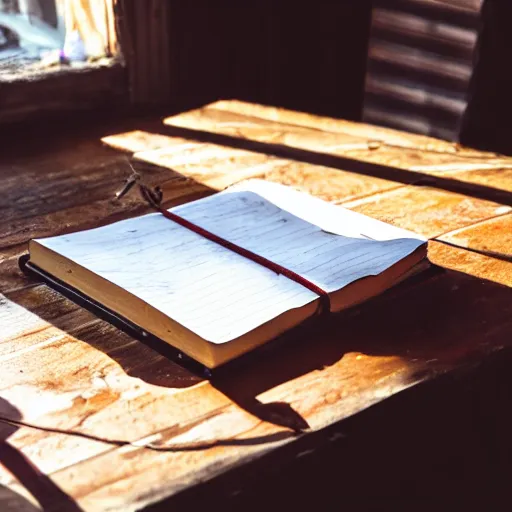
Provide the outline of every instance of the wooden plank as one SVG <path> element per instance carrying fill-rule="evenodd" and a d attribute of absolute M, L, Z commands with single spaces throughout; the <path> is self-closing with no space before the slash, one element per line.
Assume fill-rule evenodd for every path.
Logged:
<path fill-rule="evenodd" d="M 340 203 L 357 199 L 403 186 L 401 184 L 391 181 L 332 168 L 307 164 L 299 162 L 282 160 L 277 162 L 272 170 L 265 173 L 259 177 L 266 180 L 279 183 L 293 187 L 330 202 Z"/>
<path fill-rule="evenodd" d="M 39 119 L 42 115 L 78 113 L 82 111 L 95 109 L 106 110 L 126 105 L 127 101 L 127 89 L 125 72 L 119 63 L 108 61 L 79 68 L 35 71 L 24 73 L 18 73 L 12 76 L 3 74 L 1 82 L 2 91 L 0 123 L 4 124 L 26 120 L 28 115 Z M 37 101 L 28 101 L 27 98 L 37 98 Z"/>
<path fill-rule="evenodd" d="M 318 330 L 307 332 L 294 341 L 294 351 L 286 351 L 287 371 L 284 379 L 280 358 L 270 358 L 228 374 L 212 385 L 240 402 L 240 396 L 257 397 L 262 404 L 285 402 L 309 424 L 311 430 L 317 430 L 418 382 L 447 371 L 473 356 L 502 346 L 510 340 L 512 304 L 509 288 L 486 282 L 455 272 L 448 272 L 417 286 L 406 287 L 382 297 L 347 315 L 331 319 Z M 215 391 L 209 384 L 172 394 L 165 406 L 161 401 L 151 415 L 134 408 L 133 423 L 121 425 L 110 403 L 100 420 L 86 423 L 88 430 L 101 429 L 107 423 L 117 433 L 143 429 L 150 422 L 160 423 L 163 427 L 148 438 L 139 440 L 140 446 L 129 446 L 109 451 L 54 473 L 51 478 L 86 510 L 105 510 L 111 507 L 126 509 L 141 507 L 240 464 L 245 464 L 294 439 L 281 427 L 265 422 L 232 404 L 201 416 L 196 410 L 191 416 L 189 405 L 204 405 L 207 390 Z M 142 447 L 148 441 L 168 450 L 158 452 Z M 446 296 L 450 297 L 451 308 L 445 308 Z M 60 360 L 68 361 L 68 356 L 60 352 Z M 144 421 L 137 421 L 137 414 L 143 414 Z M 315 351 L 309 350 L 314 337 Z M 171 410 L 173 426 L 168 425 Z M 81 416 L 75 408 L 74 419 Z M 408 341 L 412 336 L 415 342 L 412 346 Z"/>
<path fill-rule="evenodd" d="M 131 172 L 127 157 L 104 146 L 97 140 L 86 140 L 76 136 L 67 147 L 58 144 L 41 142 L 39 151 L 27 150 L 23 156 L 16 154 L 15 145 L 10 156 L 8 151 L 0 166 L 3 179 L 4 193 L 0 200 L 0 208 L 2 228 L 1 232 L 8 230 L 11 224 L 35 216 L 40 216 L 68 208 L 80 206 L 110 197 Z"/>
<path fill-rule="evenodd" d="M 83 169 L 83 178 L 80 184 L 80 190 L 76 189 L 77 171 L 73 170 L 51 171 L 43 164 L 32 170 L 23 170 L 21 173 L 26 181 L 26 188 L 19 186 L 20 177 L 14 173 L 9 174 L 4 178 L 5 193 L 0 200 L 0 211 L 3 224 L 13 222 L 38 215 L 54 212 L 64 208 L 91 203 L 110 194 L 111 196 L 122 184 L 131 171 L 127 161 L 119 161 L 101 165 L 98 158 L 96 166 L 92 163 Z M 53 178 L 44 182 L 41 172 Z"/>
<path fill-rule="evenodd" d="M 512 258 L 512 215 L 508 214 L 497 218 L 487 220 L 477 224 L 459 229 L 443 235 L 438 239 L 465 247 L 482 251 L 489 251 L 494 253 Z"/>
<path fill-rule="evenodd" d="M 25 302 L 21 305 L 1 295 L 0 315 L 4 326 L 0 341 L 0 360 L 5 362 L 16 356 L 18 352 L 28 352 L 36 346 L 63 339 L 63 332 L 51 323 L 56 317 L 63 329 L 71 329 L 73 325 L 90 322 L 94 319 L 84 313 L 82 309 L 70 302 L 66 302 L 61 296 L 49 291 L 45 286 L 42 291 L 38 289 L 30 288 L 25 291 Z M 52 312 L 44 321 L 40 318 L 39 311 L 44 308 Z M 41 300 L 45 300 L 44 307 L 40 307 Z"/>
<path fill-rule="evenodd" d="M 493 153 L 485 153 L 468 148 L 464 148 L 454 143 L 416 134 L 408 133 L 393 129 L 345 120 L 311 115 L 306 113 L 292 111 L 280 108 L 249 103 L 233 100 L 222 100 L 208 105 L 212 109 L 225 111 L 257 118 L 308 127 L 320 130 L 351 135 L 367 140 L 378 141 L 387 145 L 403 147 L 410 147 L 425 151 L 445 152 L 478 158 L 490 158 Z"/>
<path fill-rule="evenodd" d="M 429 245 L 429 260 L 433 263 L 448 269 L 467 274 L 475 278 L 493 282 L 507 286 L 512 287 L 512 263 L 468 251 L 462 248 L 457 248 L 438 242 L 431 242 Z"/>
<path fill-rule="evenodd" d="M 45 164 L 44 160 L 17 172 L 17 167 L 7 173 L 5 179 L 6 193 L 1 204 L 2 218 L 0 222 L 0 246 L 6 248 L 26 243 L 28 239 L 84 229 L 150 211 L 137 194 L 131 194 L 119 202 L 113 200 L 115 195 L 132 171 L 126 156 L 119 156 L 87 159 L 91 148 L 87 147 L 80 155 L 87 160 L 75 162 L 73 168 L 67 167 L 69 153 L 60 163 L 57 157 L 52 167 L 50 158 Z M 176 173 L 172 174 L 166 169 L 152 169 L 144 168 L 144 177 L 148 183 L 160 184 L 167 180 L 166 193 L 163 200 L 170 205 L 177 204 L 209 192 L 208 188 L 198 183 L 185 183 Z M 23 179 L 29 188 L 17 186 Z"/>
<path fill-rule="evenodd" d="M 29 354 L 24 353 L 20 355 L 20 359 L 5 375 L 5 379 L 15 390 L 15 394 L 4 388 L 2 392 L 2 396 L 10 399 L 11 403 L 16 403 L 12 396 L 19 397 L 18 407 L 28 420 L 37 420 L 43 424 L 48 424 L 44 419 L 44 415 L 49 415 L 50 425 L 57 425 L 67 428 L 73 428 L 78 424 L 86 427 L 79 430 L 103 435 L 103 426 L 108 423 L 108 434 L 119 438 L 122 434 L 126 434 L 125 425 L 125 418 L 122 414 L 116 413 L 116 409 L 107 399 L 106 392 L 101 381 L 105 379 L 107 383 L 115 382 L 117 389 L 124 387 L 118 370 L 113 369 L 111 364 L 107 366 L 98 361 L 98 354 L 85 344 L 88 343 L 102 343 L 101 350 L 110 355 L 115 354 L 122 345 L 117 335 L 112 339 L 114 331 L 105 324 L 104 326 L 95 325 L 81 333 L 75 333 L 76 338 L 72 344 L 68 342 L 52 348 L 53 353 L 42 359 L 40 357 L 36 360 Z M 167 395 L 163 402 L 161 397 L 155 396 L 154 388 L 150 387 L 152 396 L 148 396 L 143 402 L 149 400 L 152 405 L 151 409 L 153 413 L 151 426 L 145 420 L 138 423 L 139 430 L 130 424 L 130 434 L 141 433 L 140 429 L 148 428 L 152 429 L 157 421 L 154 416 L 159 411 L 166 411 L 160 425 L 168 425 L 167 411 L 172 410 L 174 414 L 183 412 L 179 404 L 185 405 L 189 400 L 193 403 L 197 403 L 193 395 L 186 396 L 182 392 L 176 397 L 180 400 L 173 405 L 173 401 Z M 37 300 L 32 290 L 28 295 L 25 291 L 11 296 L 14 300 L 30 308 L 37 304 L 45 304 L 35 311 L 40 315 L 45 316 L 49 314 L 55 317 L 57 312 L 62 313 L 62 306 L 57 307 L 54 299 Z M 61 448 L 65 449 L 66 456 L 52 463 L 52 468 L 58 468 L 60 464 L 84 457 L 85 449 L 80 441 L 76 447 L 76 440 L 72 439 L 66 442 L 60 441 Z M 120 363 L 125 372 L 130 373 L 130 368 L 127 364 L 126 357 L 130 361 L 146 361 L 145 366 L 148 360 L 147 355 L 143 356 L 132 352 L 138 347 L 144 349 L 142 345 L 137 342 L 133 344 L 127 340 L 130 346 L 129 350 L 124 351 L 124 356 L 120 359 L 113 355 Z M 42 394 L 31 390 L 27 380 L 30 376 L 34 376 L 34 372 L 41 372 L 46 376 L 44 380 L 39 379 L 35 387 L 42 387 Z M 32 460 L 38 461 L 37 453 L 41 453 L 42 446 L 46 446 L 43 440 L 39 440 L 34 448 L 23 448 Z M 137 394 L 129 401 L 136 400 L 137 405 L 128 406 L 129 411 L 143 409 L 148 406 L 142 406 L 140 401 L 141 397 Z M 383 359 L 371 360 L 378 365 L 374 370 L 382 374 Z M 202 405 L 206 398 L 203 385 L 197 398 Z M 27 438 L 20 435 L 19 445 L 16 438 L 12 441 L 22 449 Z M 374 365 L 364 366 L 358 363 L 358 368 L 364 372 L 371 371 Z M 290 391 L 294 388 L 294 384 L 290 382 L 287 389 L 283 390 L 285 396 L 289 397 Z M 63 400 L 71 405 L 72 409 L 66 408 L 60 409 Z M 134 387 L 133 383 L 124 389 L 126 397 L 130 395 L 128 391 Z M 390 369 L 394 375 L 399 370 L 393 362 Z M 354 325 L 352 334 L 365 323 L 363 319 L 361 324 Z M 42 409 L 41 402 L 52 407 L 49 411 Z M 302 352 L 304 357 L 308 351 L 307 345 L 302 345 Z M 43 287 L 36 293 L 54 294 L 49 292 Z M 343 337 L 345 331 L 340 332 L 337 324 L 335 332 Z M 84 394 L 88 396 L 87 401 L 76 399 Z M 23 368 L 24 375 L 19 375 L 16 369 Z M 52 365 L 58 365 L 58 372 L 52 371 Z M 240 375 L 233 377 L 233 382 L 239 382 Z M 57 389 L 62 400 L 55 400 Z M 342 387 L 346 388 L 346 376 L 341 378 L 344 383 Z M 108 421 L 104 416 L 106 406 L 108 410 Z M 332 379 L 332 374 L 328 380 L 335 390 Z M 28 322 L 24 318 L 21 325 L 26 326 Z M 55 387 L 57 382 L 55 378 L 58 374 L 59 386 Z M 64 327 L 63 320 L 59 319 L 59 325 Z M 87 416 L 87 423 L 84 424 L 83 415 Z M 175 371 L 171 364 L 167 370 Z M 125 383 L 131 379 L 123 376 Z M 53 383 L 51 387 L 47 388 L 46 383 Z M 312 424 L 311 418 L 306 416 L 308 422 Z M 363 359 L 356 356 L 355 362 Z M 48 395 L 48 400 L 43 399 L 45 394 Z M 303 389 L 311 389 L 310 384 Z M 66 301 L 62 300 L 60 302 L 63 306 Z M 117 394 L 109 389 L 108 393 Z M 347 364 L 348 360 L 346 358 L 343 364 Z M 315 339 L 315 347 L 319 341 Z M 354 396 L 347 392 L 346 396 Z M 401 302 L 396 306 L 401 308 Z M 322 349 L 322 343 L 320 343 L 320 352 Z M 102 337 L 104 341 L 97 341 Z M 97 371 L 102 372 L 99 377 Z M 109 347 L 104 345 L 109 342 Z M 70 373 L 70 378 L 65 376 Z M 56 441 L 48 441 L 49 444 Z M 251 388 L 246 385 L 245 389 Z M 114 418 L 109 417 L 112 413 Z M 96 395 L 100 395 L 95 400 Z M 180 417 L 180 421 L 185 420 Z M 127 407 L 125 404 L 122 409 Z"/>
<path fill-rule="evenodd" d="M 135 194 L 116 206 L 110 199 L 119 171 L 114 167 L 126 159 L 85 138 L 83 144 L 66 142 L 41 154 L 18 149 L 4 161 L 10 196 L 18 198 L 14 205 L 4 202 L 11 220 L 0 238 L 0 258 L 7 271 L 0 279 L 0 323 L 8 328 L 0 331 L 0 415 L 32 423 L 40 429 L 21 426 L 9 432 L 7 441 L 85 510 L 136 510 L 233 468 L 252 467 L 260 457 L 273 455 L 288 460 L 299 455 L 301 440 L 401 391 L 447 372 L 462 368 L 512 344 L 511 264 L 435 242 L 428 244 L 430 261 L 447 269 L 412 280 L 370 302 L 295 333 L 263 355 L 223 371 L 207 383 L 148 346 L 124 334 L 41 285 L 29 282 L 16 270 L 16 260 L 29 238 L 90 227 L 146 211 Z M 154 162 L 199 176 L 203 167 L 209 172 L 229 175 L 262 163 L 262 177 L 301 188 L 329 200 L 367 209 L 372 215 L 432 235 L 472 225 L 472 242 L 496 244 L 510 216 L 502 205 L 422 187 L 398 187 L 397 183 L 335 169 L 274 158 L 261 154 L 153 134 L 142 122 L 139 131 L 120 132 L 105 142 L 124 151 L 157 149 Z M 212 190 L 192 180 L 175 180 L 166 199 L 182 202 Z M 305 140 L 321 149 L 321 130 L 284 127 L 285 142 Z M 489 186 L 500 188 L 500 171 L 493 169 L 463 171 L 451 169 L 449 176 L 484 179 Z M 282 129 L 278 126 L 251 119 L 248 130 L 266 137 Z M 5 469 L 0 469 L 0 484 L 22 492 L 23 483 Z M 79 190 L 83 181 L 85 197 L 77 203 L 65 194 L 67 188 Z M 27 211 L 16 186 L 28 177 Z M 413 149 L 401 155 L 411 168 L 419 164 Z M 174 175 L 165 167 L 148 176 L 156 181 Z M 494 156 L 475 154 L 469 160 L 486 164 Z M 316 438 L 315 445 L 329 444 L 328 435 Z M 47 205 L 49 201 L 62 201 L 60 209 Z M 479 230 L 496 222 L 500 229 Z M 276 449 L 288 444 L 287 457 Z M 371 194 L 355 203 L 346 200 Z M 488 224 L 484 218 L 503 216 Z M 47 429 L 60 429 L 88 438 Z"/>
<path fill-rule="evenodd" d="M 337 202 L 352 199 L 401 186 L 395 182 L 335 169 L 276 158 L 263 154 L 214 145 L 204 145 L 192 148 L 184 154 L 167 148 L 135 154 L 134 158 L 176 171 L 197 183 L 203 184 L 214 190 L 221 190 L 242 180 L 253 178 L 263 179 L 293 186 L 329 201 Z"/>
<path fill-rule="evenodd" d="M 379 163 L 413 171 L 417 170 L 429 174 L 439 174 L 448 171 L 512 165 L 512 159 L 489 156 L 483 163 L 482 156 L 475 158 L 463 153 L 436 151 L 427 151 L 423 148 L 403 147 L 396 147 L 381 143 L 370 137 L 362 138 L 356 135 L 337 132 L 329 132 L 282 122 L 274 122 L 211 107 L 207 107 L 164 119 L 167 125 L 194 130 L 198 130 L 262 143 L 277 144 L 288 147 L 331 155 L 345 156 L 366 162 Z"/>
<path fill-rule="evenodd" d="M 154 150 L 162 148 L 169 148 L 170 146 L 179 145 L 193 146 L 199 144 L 193 141 L 189 141 L 183 138 L 166 136 L 158 133 L 154 133 L 142 130 L 133 130 L 128 132 L 123 132 L 103 137 L 102 142 L 108 146 L 118 150 L 125 151 L 133 153 L 137 152 Z"/>
<path fill-rule="evenodd" d="M 134 415 L 177 408 L 182 397 L 173 397 L 175 390 L 198 383 L 199 379 L 142 343 L 134 340 L 44 286 L 10 293 L 10 298 L 2 297 L 0 303 L 0 318 L 6 327 L 0 335 L 0 359 L 3 369 L 0 394 L 3 401 L 12 405 L 7 417 L 12 417 L 12 409 L 23 420 L 57 428 L 72 429 L 102 438 L 128 440 L 150 434 L 156 425 L 144 422 L 127 429 L 126 413 L 131 410 Z M 22 428 L 8 440 L 19 449 L 46 473 L 112 448 L 109 443 Z M 190 414 L 201 414 L 202 408 L 211 406 L 207 392 L 200 392 L 201 400 L 196 407 L 190 407 Z M 59 445 L 59 453 L 48 460 L 45 454 L 51 453 L 55 445 Z M 161 428 L 170 424 L 168 415 L 157 421 Z M 105 413 L 118 418 L 111 423 L 112 418 L 105 418 Z M 32 380 L 36 373 L 40 375 L 36 382 Z M 105 420 L 109 426 L 105 431 Z"/>
<path fill-rule="evenodd" d="M 421 187 L 409 186 L 343 204 L 345 207 L 411 231 L 419 233 L 429 238 L 434 238 L 443 234 L 511 211 L 511 207 L 487 201 L 471 198 L 461 194 L 457 194 L 428 187 Z"/>
<path fill-rule="evenodd" d="M 24 352 L 14 359 L 4 377 L 9 386 L 1 391 L 1 396 L 17 406 L 27 420 L 48 426 L 57 426 L 116 439 L 133 439 L 132 435 L 143 434 L 146 428 L 152 432 L 159 424 L 161 428 L 169 425 L 168 411 L 173 411 L 174 421 L 183 424 L 199 415 L 198 406 L 209 406 L 216 410 L 229 402 L 230 392 L 225 383 L 217 386 L 227 399 L 210 389 L 216 395 L 213 404 L 207 400 L 208 394 L 203 386 L 178 394 L 142 384 L 145 389 L 134 393 L 141 384 L 138 378 L 128 377 L 142 360 L 143 368 L 139 368 L 144 382 L 154 370 L 143 345 L 126 339 L 125 348 L 114 329 L 99 321 L 95 325 L 72 332 L 73 338 L 66 342 L 62 339 L 45 355 L 41 353 L 34 359 L 33 354 Z M 60 436 L 22 431 L 10 441 L 44 471 L 57 470 L 113 448 L 100 443 L 91 448 L 91 442 Z M 344 355 L 341 368 L 345 368 L 338 387 L 332 373 L 319 375 L 313 370 L 312 381 L 298 387 L 307 390 L 325 379 L 330 389 L 344 389 L 343 396 L 350 408 L 356 390 L 346 384 L 352 378 L 361 378 L 364 385 L 370 385 L 372 372 L 377 372 L 379 383 L 384 384 L 384 367 L 396 378 L 402 373 L 400 358 L 367 358 L 354 354 L 351 359 Z M 35 291 L 13 294 L 12 299 L 30 309 L 39 304 L 36 314 L 42 316 L 52 315 L 53 321 L 64 328 L 64 320 L 55 316 L 68 310 L 62 299 L 59 306 L 47 295 L 57 295 L 41 286 L 37 293 L 44 293 L 40 300 L 36 300 Z M 265 401 L 265 395 L 278 401 L 282 397 L 288 401 L 297 384 L 292 378 L 281 390 L 273 393 L 258 393 L 258 398 Z M 258 383 L 257 375 L 262 367 L 257 363 L 243 387 L 246 391 L 264 389 L 265 385 Z M 204 411 L 208 420 L 197 435 L 203 441 L 211 440 L 210 413 Z M 308 341 L 303 340 L 298 351 L 305 358 L 309 352 Z M 240 385 L 242 375 L 236 374 L 229 378 L 231 387 Z M 225 425 L 233 425 L 233 419 L 241 419 L 230 409 Z M 126 415 L 121 411 L 134 411 L 133 424 L 126 425 Z M 300 399 L 312 405 L 317 400 L 309 392 Z M 346 332 L 336 323 L 333 332 L 345 339 Z M 59 446 L 59 456 L 47 459 L 45 454 L 53 450 Z M 360 325 L 352 320 L 352 335 L 367 321 L 363 318 Z M 319 342 L 315 333 L 315 347 L 321 353 L 324 349 L 324 341 Z M 378 387 L 372 386 L 371 396 L 383 398 Z M 168 363 L 166 371 L 176 378 L 176 367 Z M 266 373 L 275 376 L 280 373 L 275 365 L 267 362 L 273 370 Z M 107 355 L 116 360 L 121 368 L 112 365 Z M 33 383 L 32 379 L 37 372 L 44 376 Z M 401 387 L 396 384 L 389 388 L 389 392 L 395 392 Z M 335 339 L 331 339 L 328 352 L 334 350 Z M 310 416 L 304 415 L 310 425 L 315 426 Z M 142 414 L 143 421 L 136 421 L 137 414 Z M 261 435 L 271 435 L 267 427 Z M 105 351 L 105 356 L 99 357 L 98 350 Z M 24 318 L 20 323 L 25 327 L 28 321 Z M 328 406 L 332 407 L 336 404 L 330 399 Z M 359 369 L 354 376 L 353 364 Z M 182 414 L 189 412 L 190 416 L 188 420 Z M 331 356 L 324 359 L 331 364 Z M 256 437 L 257 432 L 251 431 L 252 437 Z M 159 462 L 151 458 L 152 465 Z M 325 419 L 330 416 L 325 410 Z M 147 420 L 150 411 L 151 421 Z M 240 420 L 234 424 L 240 426 Z"/>
<path fill-rule="evenodd" d="M 222 134 L 265 143 L 279 144 L 313 150 L 323 143 L 324 149 L 334 151 L 341 151 L 349 149 L 368 148 L 367 140 L 349 134 L 324 132 L 297 125 L 267 120 L 211 108 L 202 108 L 166 118 L 164 122 L 168 125 Z"/>
<path fill-rule="evenodd" d="M 242 179 L 259 178 L 291 185 L 327 200 L 337 202 L 356 198 L 396 187 L 401 185 L 391 181 L 341 170 L 328 168 L 270 156 L 262 153 L 228 147 L 209 143 L 205 143 L 143 131 L 133 131 L 105 137 L 103 142 L 117 149 L 135 152 L 134 158 L 175 171 L 197 182 L 202 183 L 215 190 L 219 190 Z"/>
<path fill-rule="evenodd" d="M 502 168 L 507 170 L 507 166 L 512 166 L 512 159 L 494 159 L 468 158 L 448 153 L 427 152 L 409 148 L 399 148 L 392 146 L 380 145 L 382 146 L 375 146 L 372 151 L 356 149 L 357 150 L 350 150 L 345 153 L 348 157 L 367 162 L 386 165 L 411 171 L 434 175 L 475 170 L 486 170 L 484 169 L 496 170 Z"/>
<path fill-rule="evenodd" d="M 134 159 L 153 164 L 174 171 L 198 184 L 202 184 L 213 190 L 221 190 L 241 180 L 258 177 L 267 172 L 277 165 L 279 160 L 269 155 L 212 144 L 193 143 L 193 144 L 184 145 L 181 151 L 177 150 L 176 146 L 172 146 L 154 150 L 135 153 Z M 164 194 L 166 189 L 164 182 Z"/>
<path fill-rule="evenodd" d="M 5 248 L 25 243 L 31 238 L 41 237 L 65 233 L 106 224 L 132 216 L 149 212 L 150 210 L 137 195 L 133 195 L 123 200 L 122 204 L 113 201 L 111 194 L 109 198 L 83 205 L 49 213 L 45 216 L 28 218 L 9 223 L 8 228 L 0 234 L 0 242 Z M 180 204 L 180 202 L 190 200 L 205 192 L 205 187 L 198 185 L 189 187 L 182 183 L 177 183 L 175 188 L 168 188 L 165 200 L 168 204 Z"/>
<path fill-rule="evenodd" d="M 482 168 L 473 170 L 457 172 L 454 178 L 463 182 L 486 186 L 505 191 L 512 192 L 512 169 L 506 168 L 500 168 L 496 169 L 490 168 Z"/>

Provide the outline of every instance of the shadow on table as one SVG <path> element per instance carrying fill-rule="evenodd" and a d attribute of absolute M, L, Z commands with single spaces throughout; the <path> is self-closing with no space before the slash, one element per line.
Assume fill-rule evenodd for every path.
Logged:
<path fill-rule="evenodd" d="M 24 486 L 37 501 L 44 512 L 58 511 L 69 512 L 77 512 L 83 510 L 48 477 L 37 468 L 24 454 L 9 443 L 8 439 L 19 428 L 0 419 L 0 463 Z M 4 511 L 13 510 L 21 512 L 29 512 L 41 510 L 9 488 L 0 486 L 0 510 Z M 17 422 L 22 419 L 19 411 L 4 399 L 0 398 L 0 416 Z"/>
<path fill-rule="evenodd" d="M 314 371 L 320 372 L 334 365 L 331 375 L 346 382 L 347 389 L 361 392 L 361 398 L 355 396 L 350 399 L 360 399 L 361 410 L 366 407 L 364 392 L 379 385 L 379 381 L 392 371 L 403 371 L 407 382 L 419 382 L 448 369 L 472 364 L 477 355 L 512 344 L 512 289 L 489 281 L 478 279 L 462 273 L 434 267 L 360 306 L 315 322 L 283 337 L 282 342 L 264 349 L 261 356 L 248 355 L 246 360 L 221 369 L 212 379 L 212 384 L 238 404 L 262 419 L 300 431 L 307 426 L 306 420 L 293 410 L 291 404 L 262 404 L 257 396 L 279 385 Z M 342 360 L 347 353 L 359 353 L 371 356 L 395 356 L 391 369 L 388 362 L 373 366 L 355 366 L 353 360 Z"/>
<path fill-rule="evenodd" d="M 334 376 L 345 379 L 347 388 L 363 391 L 370 389 L 391 371 L 399 371 L 411 382 L 418 382 L 445 370 L 470 364 L 482 352 L 493 351 L 511 343 L 512 319 L 512 289 L 458 272 L 433 267 L 360 306 L 313 322 L 297 329 L 266 345 L 262 348 L 216 370 L 210 380 L 212 385 L 242 408 L 262 420 L 300 432 L 308 428 L 307 419 L 294 408 L 292 401 L 266 402 L 260 395 L 280 385 L 315 371 L 321 372 L 334 365 Z M 167 356 L 169 348 L 166 344 L 149 346 L 99 321 L 78 331 L 70 330 L 64 312 L 59 314 L 58 308 L 70 308 L 67 301 L 57 302 L 44 309 L 34 308 L 19 295 L 9 297 L 78 339 L 109 355 L 130 375 L 155 385 L 172 388 L 187 388 L 205 379 Z M 371 356 L 394 356 L 394 368 L 376 365 L 354 367 L 353 359 L 343 359 L 346 353 L 360 353 Z M 364 397 L 354 396 L 362 409 L 369 405 Z"/>
<path fill-rule="evenodd" d="M 344 360 L 345 353 L 356 352 L 372 356 L 393 356 L 400 360 L 396 369 L 405 370 L 411 382 L 415 382 L 445 367 L 454 367 L 466 363 L 477 353 L 498 348 L 507 343 L 506 335 L 511 331 L 511 288 L 456 272 L 433 269 L 360 306 L 301 327 L 264 347 L 259 351 L 216 371 L 211 379 L 211 384 L 241 407 L 263 420 L 300 432 L 308 427 L 307 419 L 293 408 L 291 401 L 266 403 L 261 396 L 265 392 L 316 370 L 321 372 L 326 368 L 336 365 L 340 372 L 348 371 L 350 383 L 356 389 L 368 389 L 381 378 L 381 368 L 348 368 Z M 105 353 L 120 365 L 128 375 L 157 386 L 186 389 L 204 380 L 204 376 L 183 366 L 167 344 L 143 343 L 83 312 L 80 307 L 71 308 L 69 302 L 64 300 L 43 303 L 22 292 L 9 294 L 8 298 L 78 339 Z M 444 176 L 432 176 L 334 155 L 330 155 L 222 135 L 164 126 L 159 123 L 154 132 L 217 143 L 332 167 L 404 183 L 419 184 L 418 180 L 434 180 L 433 187 L 512 205 L 512 193 L 481 185 L 469 184 Z M 118 215 L 131 216 L 134 212 L 119 207 Z M 106 197 L 114 195 L 115 190 L 105 190 Z"/>

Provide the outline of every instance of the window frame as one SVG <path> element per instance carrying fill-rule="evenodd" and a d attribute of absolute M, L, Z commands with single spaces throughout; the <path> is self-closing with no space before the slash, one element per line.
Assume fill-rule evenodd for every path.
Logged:
<path fill-rule="evenodd" d="M 29 122 L 37 118 L 52 116 L 71 116 L 77 113 L 95 110 L 100 114 L 123 109 L 124 115 L 132 108 L 140 109 L 141 105 L 156 105 L 168 103 L 170 98 L 169 55 L 169 13 L 171 1 L 166 0 L 104 0 L 113 14 L 114 26 L 108 29 L 114 31 L 117 49 L 116 56 L 78 67 L 62 67 L 40 71 L 21 72 L 14 75 L 0 76 L 0 125 Z"/>

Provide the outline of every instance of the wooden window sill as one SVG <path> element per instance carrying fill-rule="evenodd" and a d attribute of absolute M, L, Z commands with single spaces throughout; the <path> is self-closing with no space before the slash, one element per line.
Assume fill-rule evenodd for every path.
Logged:
<path fill-rule="evenodd" d="M 52 116 L 94 109 L 98 110 L 115 108 L 127 103 L 128 99 L 128 88 L 126 68 L 116 59 L 104 59 L 98 62 L 81 67 L 64 67 L 0 75 L 0 124 L 28 121 L 50 115 Z"/>

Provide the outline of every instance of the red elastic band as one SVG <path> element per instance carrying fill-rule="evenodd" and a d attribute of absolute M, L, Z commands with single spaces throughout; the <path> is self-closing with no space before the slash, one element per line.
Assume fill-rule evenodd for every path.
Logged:
<path fill-rule="evenodd" d="M 320 296 L 322 309 L 328 312 L 330 311 L 330 298 L 328 292 L 324 290 L 309 280 L 291 270 L 280 265 L 264 257 L 237 245 L 169 211 L 161 207 L 149 198 L 144 186 L 140 186 L 140 191 L 143 198 L 157 211 L 167 218 L 207 239 L 216 243 L 263 266 L 296 282 Z"/>

